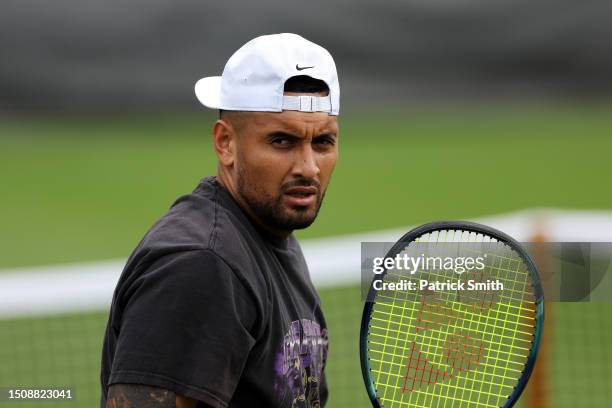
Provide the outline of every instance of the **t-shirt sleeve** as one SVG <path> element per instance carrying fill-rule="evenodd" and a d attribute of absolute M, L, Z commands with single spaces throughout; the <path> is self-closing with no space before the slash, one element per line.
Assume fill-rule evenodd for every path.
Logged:
<path fill-rule="evenodd" d="M 253 327 L 257 320 L 254 298 L 231 268 L 219 257 L 209 250 L 194 250 L 164 256 L 147 268 L 130 286 L 124 293 L 123 310 L 109 383 L 133 383 L 162 387 L 195 399 L 215 407 L 226 407 L 237 385 L 251 349 L 255 343 Z"/>

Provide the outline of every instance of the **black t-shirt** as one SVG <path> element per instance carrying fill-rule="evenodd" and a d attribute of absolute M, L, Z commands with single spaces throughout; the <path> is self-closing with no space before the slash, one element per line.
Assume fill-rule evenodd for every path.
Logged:
<path fill-rule="evenodd" d="M 167 213 L 149 231 L 129 258 L 115 290 L 103 347 L 101 376 L 102 392 L 101 406 L 105 408 L 108 386 L 118 383 L 142 384 L 165 388 L 215 407 L 323 407 L 328 394 L 323 370 L 327 355 L 327 331 L 317 294 L 311 282 L 303 255 L 295 238 L 280 239 L 269 236 L 256 228 L 221 184 L 213 176 L 202 180 L 192 194 L 179 198 Z"/>

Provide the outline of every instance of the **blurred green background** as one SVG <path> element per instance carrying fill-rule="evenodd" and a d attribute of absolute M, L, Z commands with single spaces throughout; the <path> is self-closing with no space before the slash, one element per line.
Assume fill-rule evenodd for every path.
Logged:
<path fill-rule="evenodd" d="M 312 227 L 297 234 L 301 240 L 400 227 L 441 219 L 468 219 L 542 207 L 612 211 L 612 115 L 611 2 L 542 1 L 532 0 L 494 1 L 480 0 L 372 2 L 364 0 L 336 1 L 314 0 L 298 5 L 282 0 L 205 2 L 193 0 L 129 2 L 55 0 L 44 5 L 35 0 L 10 0 L 0 3 L 0 277 L 19 267 L 57 265 L 82 261 L 125 260 L 147 230 L 180 195 L 190 192 L 203 176 L 214 174 L 216 166 L 209 135 L 215 113 L 203 113 L 193 94 L 193 84 L 201 77 L 220 74 L 229 56 L 248 40 L 265 33 L 294 32 L 327 48 L 336 60 L 342 92 L 340 159 L 319 218 Z M 65 407 L 97 407 L 100 352 L 107 311 L 101 310 L 12 319 L 0 306 L 0 386 L 72 386 L 77 400 Z M 522 407 L 609 407 L 612 400 L 612 307 L 607 302 L 551 304 L 547 388 L 538 401 Z M 320 290 L 331 339 L 328 372 L 331 408 L 369 407 L 361 377 L 357 348 L 362 304 L 357 286 L 341 285 Z M 60 403 L 11 403 L 7 406 L 65 406 Z M 29 300 L 41 293 L 20 287 Z"/>
<path fill-rule="evenodd" d="M 439 219 L 464 219 L 534 207 L 585 209 L 612 209 L 612 192 L 608 187 L 612 166 L 612 116 L 608 107 L 563 106 L 544 109 L 509 108 L 450 111 L 360 112 L 341 116 L 340 159 L 319 218 L 312 227 L 297 234 L 304 239 L 397 227 Z M 209 135 L 214 117 L 203 114 L 178 115 L 14 116 L 0 120 L 0 174 L 2 189 L 0 204 L 0 268 L 117 258 L 125 259 L 154 221 L 161 216 L 178 196 L 192 190 L 202 176 L 214 174 L 216 166 Z M 93 407 L 98 403 L 100 349 L 107 314 L 103 311 L 34 318 L 0 319 L 0 386 L 74 386 L 76 399 L 65 407 Z M 552 407 L 606 407 L 610 402 L 612 319 L 610 303 L 556 303 L 548 399 Z M 357 347 L 362 305 L 358 286 L 323 288 L 321 295 L 330 331 L 330 355 L 327 374 L 330 388 L 330 407 L 369 407 L 361 377 Z M 65 406 L 60 403 L 13 403 L 9 406 Z"/>
<path fill-rule="evenodd" d="M 397 227 L 443 218 L 453 219 L 470 218 L 531 207 L 590 208 L 612 208 L 612 191 L 607 187 L 606 177 L 612 174 L 612 116 L 606 107 L 591 109 L 566 107 L 562 109 L 520 112 L 516 110 L 413 113 L 399 112 L 350 114 L 341 117 L 340 158 L 319 217 L 312 227 L 297 234 L 300 239 Z M 150 224 L 163 214 L 175 198 L 193 189 L 201 177 L 216 173 L 216 164 L 209 133 L 215 118 L 203 115 L 125 117 L 5 118 L 0 121 L 0 173 L 3 197 L 0 203 L 2 267 L 126 257 Z"/>

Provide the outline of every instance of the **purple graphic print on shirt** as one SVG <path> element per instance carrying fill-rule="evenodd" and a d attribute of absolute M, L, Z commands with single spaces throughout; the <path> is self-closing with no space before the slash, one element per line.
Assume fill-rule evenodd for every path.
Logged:
<path fill-rule="evenodd" d="M 283 342 L 277 355 L 275 368 L 276 372 L 276 382 L 275 387 L 278 393 L 281 406 L 289 406 L 298 408 L 320 408 L 319 386 L 327 355 L 328 348 L 327 329 L 321 329 L 319 324 L 307 319 L 293 321 L 284 337 Z M 286 405 L 286 401 L 290 401 L 290 405 Z"/>

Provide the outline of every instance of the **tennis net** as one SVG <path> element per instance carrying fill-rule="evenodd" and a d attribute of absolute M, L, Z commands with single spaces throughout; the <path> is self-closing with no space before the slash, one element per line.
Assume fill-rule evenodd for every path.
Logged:
<path fill-rule="evenodd" d="M 123 262 L 109 262 L 55 267 L 42 270 L 17 270 L 0 272 L 0 388 L 72 388 L 75 400 L 52 402 L 18 401 L 0 403 L 13 407 L 96 407 L 100 398 L 99 369 L 101 348 L 112 290 Z M 362 381 L 358 350 L 360 321 L 363 304 L 359 285 L 360 255 L 360 241 L 387 242 L 396 240 L 407 228 L 392 231 L 305 242 L 304 251 L 320 293 L 329 329 L 330 347 L 327 375 L 330 392 L 329 407 L 370 407 Z M 552 337 L 548 343 L 550 348 L 546 362 L 548 375 L 544 385 L 545 397 L 541 406 L 570 407 L 582 406 L 607 407 L 612 399 L 612 353 L 607 346 L 612 343 L 612 302 L 593 302 L 589 303 L 554 303 L 546 306 L 553 309 Z M 505 217 L 480 221 L 503 230 L 520 239 L 524 239 L 529 218 L 525 212 Z M 612 230 L 604 226 L 601 219 L 589 221 L 583 218 L 582 225 L 594 222 L 598 228 L 585 227 L 584 231 Z M 530 408 L 529 387 L 519 402 L 520 407 Z M 554 219 L 556 234 L 562 233 L 562 219 Z M 578 239 L 587 240 L 593 237 L 582 235 L 574 228 L 573 234 Z"/>

